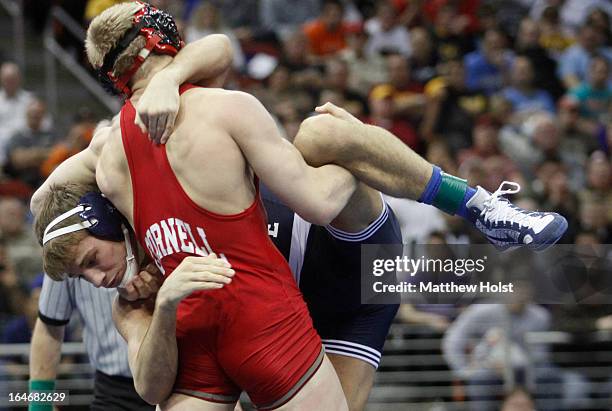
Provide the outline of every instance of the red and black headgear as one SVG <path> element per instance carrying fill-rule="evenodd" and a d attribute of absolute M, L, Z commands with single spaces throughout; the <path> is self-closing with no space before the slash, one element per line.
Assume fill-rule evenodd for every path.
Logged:
<path fill-rule="evenodd" d="M 106 54 L 102 66 L 97 69 L 99 79 L 107 90 L 113 94 L 119 94 L 127 97 L 131 95 L 131 91 L 127 84 L 151 52 L 173 56 L 185 45 L 180 36 L 175 22 L 171 15 L 148 4 L 142 3 L 144 7 L 134 14 L 133 19 L 134 26 L 126 32 L 113 48 Z M 146 38 L 146 45 L 136 57 L 133 64 L 119 77 L 113 76 L 113 68 L 118 57 L 139 34 Z"/>

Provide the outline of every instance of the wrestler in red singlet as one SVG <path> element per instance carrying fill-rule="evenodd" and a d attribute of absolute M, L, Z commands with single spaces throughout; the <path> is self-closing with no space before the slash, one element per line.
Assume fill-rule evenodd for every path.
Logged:
<path fill-rule="evenodd" d="M 321 342 L 313 326 L 304 301 L 287 264 L 268 237 L 265 212 L 260 200 L 258 190 L 252 205 L 241 213 L 233 215 L 220 215 L 201 208 L 191 200 L 181 186 L 169 163 L 164 145 L 153 145 L 134 123 L 135 109 L 129 100 L 121 110 L 121 133 L 131 176 L 134 199 L 134 227 L 136 238 L 168 276 L 186 256 L 204 256 L 213 252 L 228 259 L 236 273 L 231 284 L 213 293 L 195 292 L 180 304 L 177 316 L 177 334 L 179 365 L 174 391 L 217 402 L 235 402 L 243 388 L 260 408 L 273 408 L 289 400 L 317 370 L 323 358 Z M 192 87 L 181 88 L 181 93 Z"/>

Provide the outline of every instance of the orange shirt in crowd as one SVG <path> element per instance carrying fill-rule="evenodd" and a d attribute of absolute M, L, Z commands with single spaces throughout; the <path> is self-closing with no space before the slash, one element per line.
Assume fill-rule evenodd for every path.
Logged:
<path fill-rule="evenodd" d="M 319 19 L 308 23 L 304 27 L 304 32 L 308 40 L 311 53 L 318 56 L 323 56 L 333 54 L 347 47 L 346 37 L 349 30 L 347 25 L 343 24 L 334 31 L 330 31 Z"/>
<path fill-rule="evenodd" d="M 70 157 L 83 150 L 89 143 L 93 137 L 94 125 L 76 125 L 71 131 L 66 142 L 61 142 L 53 146 L 47 158 L 42 164 L 40 170 L 42 176 L 46 178 L 50 175 L 57 166 Z"/>

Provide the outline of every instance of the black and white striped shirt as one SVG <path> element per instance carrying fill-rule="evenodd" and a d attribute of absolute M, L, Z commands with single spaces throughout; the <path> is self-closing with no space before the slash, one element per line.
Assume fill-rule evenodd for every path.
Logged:
<path fill-rule="evenodd" d="M 128 361 L 127 345 L 116 329 L 112 319 L 112 304 L 117 294 L 116 289 L 96 288 L 90 283 L 81 278 L 69 278 L 60 282 L 56 282 L 45 276 L 39 303 L 39 318 L 47 324 L 55 326 L 67 325 L 75 308 L 80 315 L 83 326 L 83 337 L 90 362 L 95 369 L 111 376 L 118 376 L 131 377 Z"/>

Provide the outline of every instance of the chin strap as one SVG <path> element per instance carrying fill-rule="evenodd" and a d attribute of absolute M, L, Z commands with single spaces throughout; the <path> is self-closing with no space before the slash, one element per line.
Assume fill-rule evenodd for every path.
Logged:
<path fill-rule="evenodd" d="M 117 288 L 125 288 L 128 283 L 134 276 L 138 274 L 139 268 L 132 246 L 130 234 L 129 230 L 122 224 L 122 230 L 124 235 L 126 251 L 126 270 L 121 282 Z"/>

